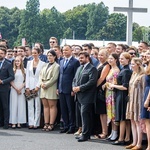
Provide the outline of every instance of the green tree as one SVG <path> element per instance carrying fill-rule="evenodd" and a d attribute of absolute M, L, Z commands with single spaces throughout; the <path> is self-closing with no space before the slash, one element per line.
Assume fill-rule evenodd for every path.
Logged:
<path fill-rule="evenodd" d="M 26 4 L 26 8 L 23 12 L 21 16 L 21 23 L 19 27 L 19 31 L 18 42 L 20 43 L 22 38 L 26 38 L 27 43 L 30 45 L 33 45 L 31 44 L 37 42 L 35 41 L 40 41 L 40 35 L 39 37 L 40 31 L 40 18 L 39 7 L 40 5 L 39 0 L 28 0 Z"/>
<path fill-rule="evenodd" d="M 105 28 L 104 26 L 99 32 L 98 31 L 97 38 L 101 40 L 105 39 L 106 40 L 121 41 L 125 41 L 126 39 L 126 23 L 127 18 L 124 14 L 118 13 L 114 13 L 110 15 L 109 16 L 109 17 L 107 21 Z"/>
<path fill-rule="evenodd" d="M 105 6 L 103 2 L 102 2 L 98 4 L 92 3 L 94 4 L 89 5 L 88 9 L 89 13 L 89 16 L 87 22 L 87 26 L 86 39 L 97 39 L 97 37 L 96 36 L 99 31 L 100 30 L 105 26 L 108 18 L 109 13 L 108 9 L 109 8 Z"/>
<path fill-rule="evenodd" d="M 63 38 L 68 38 L 72 39 L 73 35 L 73 31 L 75 34 L 75 39 L 86 39 L 86 38 L 85 34 L 87 30 L 87 26 L 88 10 L 87 12 L 88 5 L 80 5 L 78 6 L 73 8 L 73 10 L 69 10 L 64 13 L 66 20 L 65 25 L 66 29 L 64 33 Z"/>
<path fill-rule="evenodd" d="M 40 31 L 42 36 L 41 37 L 41 41 L 44 45 L 44 47 L 48 49 L 49 47 L 49 38 L 53 36 L 55 36 L 58 40 L 63 37 L 63 34 L 65 30 L 65 24 L 64 26 L 65 19 L 64 15 L 57 11 L 58 10 L 54 7 L 50 8 L 52 9 L 44 9 L 41 13 L 41 23 L 42 21 L 41 27 L 41 31 Z"/>

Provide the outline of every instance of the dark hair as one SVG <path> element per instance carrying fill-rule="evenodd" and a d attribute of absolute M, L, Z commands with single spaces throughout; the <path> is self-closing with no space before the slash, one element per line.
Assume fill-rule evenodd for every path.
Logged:
<path fill-rule="evenodd" d="M 7 52 L 13 52 L 13 50 L 11 49 L 7 49 Z"/>
<path fill-rule="evenodd" d="M 43 54 L 44 50 L 44 47 L 41 43 L 37 42 L 34 44 L 39 44 L 40 48 L 40 52 L 42 52 Z"/>
<path fill-rule="evenodd" d="M 118 44 L 116 45 L 122 47 L 122 49 L 125 53 L 126 49 L 126 46 L 123 44 Z"/>
<path fill-rule="evenodd" d="M 112 56 L 116 61 L 116 65 L 117 63 L 118 68 L 120 68 L 119 55 L 116 53 L 114 52 L 109 55 Z"/>
<path fill-rule="evenodd" d="M 8 49 L 7 48 L 5 45 L 1 44 L 0 43 L 0 48 Z"/>
<path fill-rule="evenodd" d="M 94 64 L 92 62 L 92 58 L 91 60 L 89 53 L 85 52 L 86 51 L 82 51 L 78 54 L 80 55 L 78 56 L 83 55 L 87 58 L 88 58 L 91 64 Z"/>
<path fill-rule="evenodd" d="M 55 58 L 55 61 L 57 61 L 57 56 L 55 51 L 53 50 L 49 50 L 51 51 L 48 51 L 47 56 L 50 52 Z"/>
<path fill-rule="evenodd" d="M 2 47 L 0 47 L 0 51 L 1 49 L 6 55 L 6 49 Z"/>
<path fill-rule="evenodd" d="M 139 43 L 143 43 L 146 47 L 148 47 L 148 43 L 144 41 L 143 41 Z"/>
<path fill-rule="evenodd" d="M 17 49 L 23 49 L 25 52 L 25 46 L 18 46 Z"/>
<path fill-rule="evenodd" d="M 108 43 L 107 46 L 109 44 L 114 46 L 115 48 L 116 46 L 116 44 L 112 42 Z"/>
<path fill-rule="evenodd" d="M 89 44 L 83 44 L 82 47 L 88 47 L 88 49 L 92 50 L 92 46 Z"/>
<path fill-rule="evenodd" d="M 33 50 L 36 50 L 39 55 L 41 52 L 39 48 L 37 47 L 33 47 L 32 51 Z"/>

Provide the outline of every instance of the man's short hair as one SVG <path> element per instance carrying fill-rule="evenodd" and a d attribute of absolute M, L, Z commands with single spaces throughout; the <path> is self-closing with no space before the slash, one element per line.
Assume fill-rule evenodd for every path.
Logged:
<path fill-rule="evenodd" d="M 82 47 L 88 47 L 88 49 L 92 50 L 92 46 L 89 44 L 83 44 Z"/>
<path fill-rule="evenodd" d="M 25 46 L 18 46 L 17 49 L 23 49 L 25 52 Z"/>

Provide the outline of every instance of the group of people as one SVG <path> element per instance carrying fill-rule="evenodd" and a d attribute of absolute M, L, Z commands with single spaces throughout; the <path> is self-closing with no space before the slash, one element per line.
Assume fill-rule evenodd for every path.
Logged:
<path fill-rule="evenodd" d="M 17 127 L 21 129 L 21 125 L 27 123 L 29 129 L 36 129 L 40 126 L 41 118 L 41 113 L 44 114 L 44 125 L 42 128 L 43 131 L 53 131 L 56 122 L 63 122 L 63 128 L 60 133 L 74 134 L 78 142 L 88 141 L 93 133 L 96 139 L 105 139 L 109 141 L 114 145 L 126 145 L 126 149 L 138 150 L 142 149 L 142 138 L 145 132 L 147 136 L 148 145 L 146 150 L 150 150 L 150 66 L 150 50 L 146 42 L 141 42 L 138 48 L 121 44 L 110 43 L 105 47 L 96 47 L 91 43 L 82 45 L 64 45 L 61 49 L 56 38 L 52 36 L 49 40 L 50 45 L 50 49 L 45 56 L 43 46 L 40 42 L 35 44 L 31 51 L 30 46 L 20 46 L 9 49 L 6 40 L 1 40 L 0 43 L 0 124 L 4 129 L 8 129 L 9 125 L 14 129 Z M 26 100 L 25 95 L 30 97 L 30 99 Z M 78 128 L 77 132 L 74 131 Z"/>

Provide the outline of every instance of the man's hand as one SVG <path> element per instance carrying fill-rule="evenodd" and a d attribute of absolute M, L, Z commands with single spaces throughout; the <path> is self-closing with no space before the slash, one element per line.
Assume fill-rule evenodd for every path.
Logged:
<path fill-rule="evenodd" d="M 73 92 L 76 93 L 80 91 L 80 87 L 78 85 L 77 87 L 73 87 Z"/>

